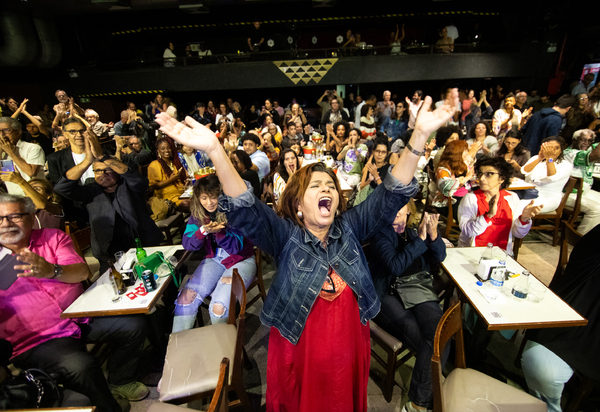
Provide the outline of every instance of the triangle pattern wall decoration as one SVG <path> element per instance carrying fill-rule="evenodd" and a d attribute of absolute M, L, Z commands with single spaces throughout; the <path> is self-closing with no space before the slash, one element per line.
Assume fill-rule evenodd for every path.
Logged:
<path fill-rule="evenodd" d="M 306 85 L 311 81 L 318 83 L 336 63 L 338 59 L 317 59 L 315 60 L 301 60 L 275 61 L 273 62 L 279 70 L 289 78 L 294 84 L 298 84 L 299 81 L 303 81 Z"/>

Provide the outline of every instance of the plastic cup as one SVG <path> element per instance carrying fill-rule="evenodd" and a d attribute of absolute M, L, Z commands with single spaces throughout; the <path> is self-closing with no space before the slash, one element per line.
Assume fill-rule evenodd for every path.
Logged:
<path fill-rule="evenodd" d="M 546 293 L 547 287 L 544 285 L 540 283 L 530 283 L 529 288 L 529 290 L 527 298 L 528 300 L 534 303 L 539 303 L 543 300 Z"/>
<path fill-rule="evenodd" d="M 115 266 L 118 266 L 120 269 L 122 264 L 121 260 L 125 253 L 126 252 L 121 251 L 114 253 L 115 262 Z"/>

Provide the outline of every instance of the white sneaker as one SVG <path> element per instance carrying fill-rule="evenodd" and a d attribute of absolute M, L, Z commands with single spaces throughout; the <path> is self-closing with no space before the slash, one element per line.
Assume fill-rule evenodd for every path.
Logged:
<path fill-rule="evenodd" d="M 403 412 L 425 412 L 423 411 L 429 412 L 433 412 L 433 410 L 431 409 L 418 409 L 413 407 L 411 401 L 409 401 L 403 406 L 402 411 Z"/>

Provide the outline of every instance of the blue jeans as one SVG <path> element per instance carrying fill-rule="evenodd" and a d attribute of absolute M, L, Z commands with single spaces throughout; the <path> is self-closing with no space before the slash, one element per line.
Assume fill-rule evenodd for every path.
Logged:
<path fill-rule="evenodd" d="M 435 332 L 443 313 L 437 302 L 424 302 L 409 309 L 405 309 L 399 298 L 394 295 L 385 295 L 381 302 L 381 310 L 374 320 L 380 327 L 413 350 L 417 352 L 408 395 L 410 400 L 420 407 L 433 408 L 433 403 L 431 360 L 433 353 L 433 348 Z M 447 360 L 449 349 L 449 344 L 443 354 L 442 365 Z"/>
<path fill-rule="evenodd" d="M 548 404 L 548 412 L 561 412 L 561 398 L 563 389 L 565 384 L 572 376 L 574 372 L 572 368 L 558 356 L 553 352 L 544 346 L 533 341 L 529 340 L 526 344 L 522 356 L 522 368 L 530 393 Z"/>
<path fill-rule="evenodd" d="M 229 268 L 225 268 L 221 263 L 228 255 L 222 255 L 217 253 L 215 257 L 203 260 L 180 293 L 176 301 L 175 316 L 193 316 L 194 320 L 200 305 L 207 296 L 211 295 L 211 302 L 209 306 L 209 312 L 212 324 L 227 322 L 231 291 L 231 280 L 233 269 L 237 269 L 246 287 L 251 283 L 256 275 L 256 264 L 254 256 L 237 263 Z M 174 324 L 173 333 L 184 329 L 176 329 Z M 215 314 L 215 305 L 217 305 L 217 314 Z M 191 298 L 186 300 L 186 295 Z"/>

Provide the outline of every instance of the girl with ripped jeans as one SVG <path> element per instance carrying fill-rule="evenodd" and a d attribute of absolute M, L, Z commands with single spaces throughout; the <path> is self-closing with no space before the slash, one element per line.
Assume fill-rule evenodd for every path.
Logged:
<path fill-rule="evenodd" d="M 197 181 L 194 186 L 191 202 L 191 214 L 181 243 L 186 250 L 195 251 L 204 248 L 206 255 L 194 273 L 182 289 L 176 301 L 173 329 L 173 333 L 192 328 L 195 322 L 199 306 L 207 296 L 211 296 L 209 311 L 212 324 L 227 322 L 233 269 L 237 269 L 247 289 L 256 274 L 253 244 L 238 231 L 228 225 L 224 214 L 217 211 L 218 198 L 221 193 L 221 188 L 218 178 L 212 174 Z"/>

